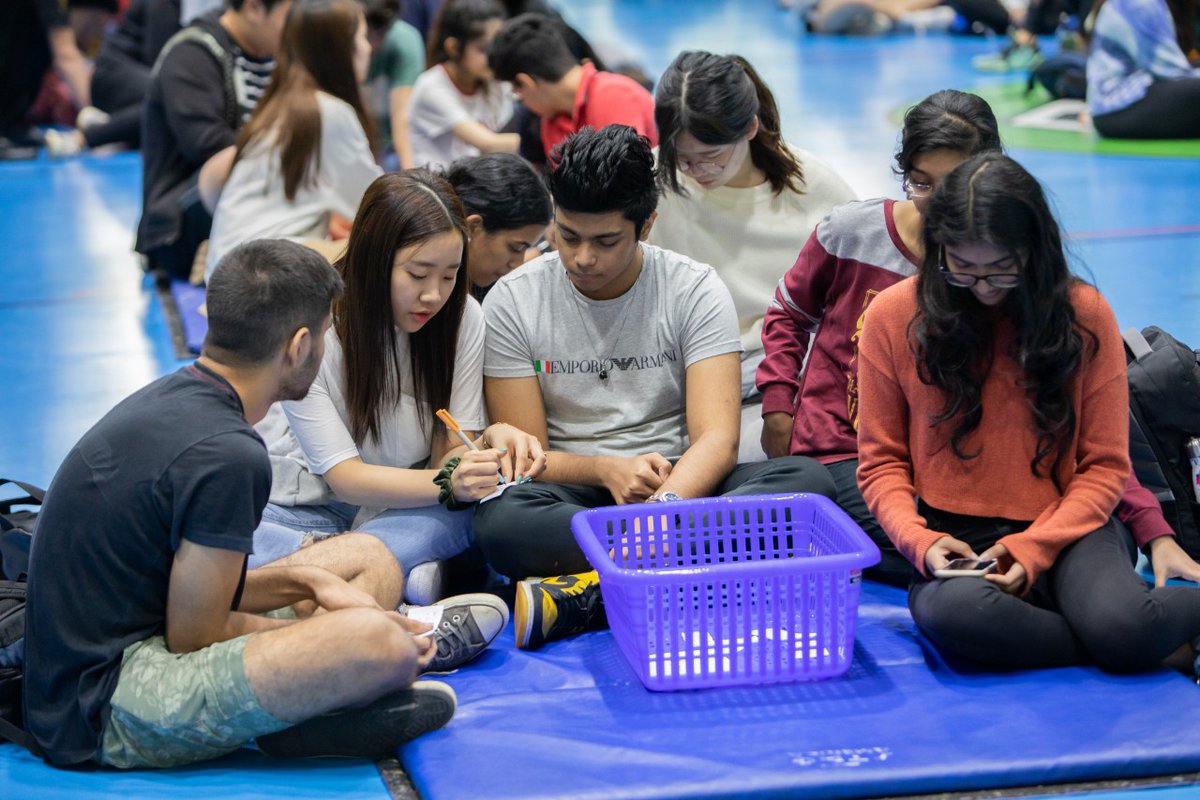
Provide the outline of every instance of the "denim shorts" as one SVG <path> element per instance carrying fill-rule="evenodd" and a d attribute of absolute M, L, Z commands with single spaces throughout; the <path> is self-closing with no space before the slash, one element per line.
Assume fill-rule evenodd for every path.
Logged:
<path fill-rule="evenodd" d="M 473 542 L 472 523 L 473 509 L 450 511 L 440 504 L 402 509 L 388 509 L 353 529 L 376 536 L 383 542 L 402 565 L 406 576 L 416 564 L 450 558 L 467 549 Z M 350 530 L 358 510 L 357 506 L 335 502 L 320 506 L 283 506 L 269 503 L 264 510 L 261 523 L 254 533 L 254 551 L 249 560 L 249 568 L 255 568 L 290 554 L 310 541 Z"/>
<path fill-rule="evenodd" d="M 111 701 L 111 713 L 95 758 L 104 765 L 120 768 L 171 767 L 219 757 L 235 750 L 255 738 L 290 726 L 263 709 L 249 684 L 244 667 L 244 650 L 251 633 L 189 653 L 175 654 L 168 650 L 163 636 L 155 636 L 129 645 L 124 652 L 116 688 Z"/>

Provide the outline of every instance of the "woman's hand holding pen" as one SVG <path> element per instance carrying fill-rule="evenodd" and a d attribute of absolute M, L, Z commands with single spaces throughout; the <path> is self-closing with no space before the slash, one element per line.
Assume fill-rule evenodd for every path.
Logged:
<path fill-rule="evenodd" d="M 546 463 L 546 456 L 537 437 L 505 423 L 495 423 L 486 429 L 481 438 L 483 444 L 494 450 L 485 450 L 481 452 L 491 452 L 496 449 L 500 450 L 499 467 L 505 482 L 526 480 L 538 477 L 544 470 Z"/>
<path fill-rule="evenodd" d="M 459 463 L 450 477 L 454 498 L 463 503 L 475 502 L 487 496 L 495 491 L 499 482 L 500 468 L 507 453 L 501 448 L 492 448 L 485 450 L 467 450 L 461 455 Z"/>

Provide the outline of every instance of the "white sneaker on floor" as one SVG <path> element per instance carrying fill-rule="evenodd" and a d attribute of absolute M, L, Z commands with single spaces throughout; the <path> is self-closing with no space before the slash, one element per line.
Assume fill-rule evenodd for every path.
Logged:
<path fill-rule="evenodd" d="M 411 618 L 427 622 L 434 626 L 434 637 L 437 653 L 425 672 L 447 672 L 466 664 L 483 652 L 508 624 L 509 612 L 507 605 L 497 596 L 484 593 L 472 593 L 451 597 L 433 605 L 421 608 L 408 608 L 405 613 Z"/>
<path fill-rule="evenodd" d="M 437 602 L 444 596 L 445 570 L 445 561 L 435 560 L 418 564 L 411 569 L 405 581 L 404 595 L 407 602 L 416 605 L 427 606 Z"/>
<path fill-rule="evenodd" d="M 45 133 L 45 142 L 48 153 L 51 157 L 62 158 L 75 156 L 80 153 L 84 145 L 83 137 L 77 130 L 61 131 L 54 129 L 48 129 Z"/>
<path fill-rule="evenodd" d="M 110 115 L 93 106 L 85 106 L 78 114 L 76 120 L 76 127 L 81 130 L 97 125 L 108 123 L 110 120 Z"/>

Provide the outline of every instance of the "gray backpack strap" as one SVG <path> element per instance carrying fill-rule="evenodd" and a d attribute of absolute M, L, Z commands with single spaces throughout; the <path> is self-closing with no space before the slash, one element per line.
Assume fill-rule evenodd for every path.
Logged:
<path fill-rule="evenodd" d="M 1146 356 L 1153 352 L 1152 347 L 1140 330 L 1130 327 L 1122 331 L 1122 337 L 1126 346 L 1135 360 L 1140 360 Z"/>
<path fill-rule="evenodd" d="M 9 484 L 15 485 L 27 493 L 28 498 L 21 498 L 8 501 L 15 505 L 25 503 L 20 501 L 33 500 L 40 504 L 45 499 L 45 490 L 35 485 L 15 480 L 0 477 L 0 487 Z"/>
<path fill-rule="evenodd" d="M 234 130 L 240 127 L 240 117 L 234 85 L 234 56 L 209 32 L 193 25 L 183 28 L 168 40 L 156 60 L 151 72 L 152 78 L 157 77 L 166 56 L 176 46 L 185 42 L 196 42 L 204 46 L 218 62 L 222 69 L 225 99 L 226 103 L 225 114 L 226 120 Z"/>

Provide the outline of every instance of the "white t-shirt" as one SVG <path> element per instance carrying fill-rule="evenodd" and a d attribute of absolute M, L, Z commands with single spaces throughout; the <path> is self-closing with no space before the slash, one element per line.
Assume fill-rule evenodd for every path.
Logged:
<path fill-rule="evenodd" d="M 413 397 L 408 334 L 397 329 L 397 357 L 402 369 L 401 380 L 402 393 L 399 405 L 381 415 L 380 437 L 356 444 L 351 434 L 345 395 L 344 353 L 333 329 L 326 334 L 324 359 L 307 396 L 303 400 L 280 403 L 290 429 L 281 433 L 277 423 L 256 426 L 271 450 L 273 466 L 279 472 L 276 456 L 302 464 L 311 475 L 322 475 L 337 464 L 357 456 L 366 463 L 401 468 L 422 467 L 431 455 L 431 439 L 439 423 L 432 408 L 426 406 L 423 420 L 418 417 L 417 400 Z M 482 389 L 485 333 L 482 309 L 473 298 L 468 298 L 459 332 L 452 391 L 448 408 L 464 430 L 481 430 L 486 426 Z M 300 482 L 300 489 L 284 484 L 278 475 L 273 482 L 271 501 L 289 506 L 309 501 L 302 486 L 313 483 L 307 475 L 294 475 L 288 480 Z M 375 514 L 360 514 L 357 523 Z"/>
<path fill-rule="evenodd" d="M 452 129 L 461 122 L 473 120 L 494 131 L 499 131 L 508 121 L 512 114 L 513 99 L 506 84 L 491 80 L 470 95 L 463 94 L 450 78 L 444 65 L 437 65 L 422 73 L 414 83 L 409 105 L 410 140 L 414 162 L 417 166 L 445 166 L 460 158 L 479 155 L 479 150 L 454 134 Z"/>
<path fill-rule="evenodd" d="M 804 194 L 797 194 L 788 190 L 776 195 L 769 182 L 750 188 L 717 187 L 707 190 L 685 174 L 678 174 L 686 195 L 663 191 L 658 204 L 658 216 L 647 241 L 711 265 L 730 290 L 737 313 L 743 348 L 742 366 L 743 398 L 756 394 L 755 372 L 763 354 L 761 328 L 763 316 L 773 297 L 777 283 L 794 264 L 802 248 L 816 226 L 835 206 L 857 199 L 852 189 L 830 166 L 807 151 L 791 148 L 801 165 L 804 178 Z"/>
<path fill-rule="evenodd" d="M 668 457 L 678 457 L 689 447 L 685 408 L 685 378 L 687 366 L 708 357 L 741 351 L 732 299 L 712 268 L 673 252 L 642 244 L 643 268 L 634 285 L 618 298 L 600 301 L 589 299 L 574 289 L 557 253 L 547 253 L 499 280 L 485 299 L 484 311 L 487 321 L 487 352 L 484 370 L 487 377 L 537 377 L 543 397 L 550 446 L 557 450 L 588 455 L 636 455 L 656 451 Z"/>
<path fill-rule="evenodd" d="M 328 235 L 330 211 L 353 219 L 366 188 L 383 172 L 375 161 L 366 136 L 354 110 L 349 104 L 323 92 L 316 92 L 321 118 L 321 133 L 319 149 L 319 169 L 297 188 L 295 198 L 289 202 L 285 197 L 280 154 L 271 135 L 262 138 L 247 150 L 234 167 L 221 193 L 214 216 L 206 264 L 206 278 L 210 276 L 221 256 L 241 243 L 262 238 L 285 238 L 296 239 L 323 238 Z"/>

